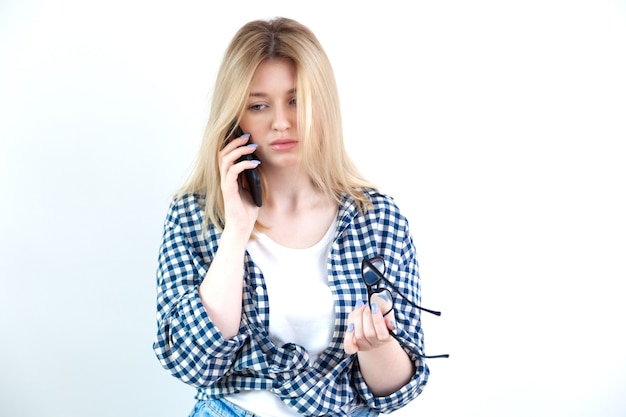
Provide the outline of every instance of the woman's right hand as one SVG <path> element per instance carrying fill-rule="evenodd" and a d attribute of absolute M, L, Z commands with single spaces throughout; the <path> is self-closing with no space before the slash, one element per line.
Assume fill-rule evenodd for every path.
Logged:
<path fill-rule="evenodd" d="M 199 295 L 207 313 L 224 338 L 228 339 L 238 334 L 241 322 L 245 248 L 248 242 L 259 213 L 259 209 L 253 201 L 250 193 L 239 186 L 238 177 L 244 170 L 256 167 L 258 162 L 245 160 L 237 162 L 241 156 L 252 153 L 256 149 L 252 146 L 245 146 L 249 139 L 249 135 L 244 135 L 230 141 L 219 153 L 220 185 L 224 200 L 225 226 L 220 238 L 219 246 L 204 278 L 199 288 Z"/>
<path fill-rule="evenodd" d="M 240 187 L 238 179 L 240 174 L 246 169 L 251 169 L 257 167 L 260 161 L 253 161 L 245 160 L 237 162 L 240 157 L 244 155 L 253 153 L 256 147 L 255 143 L 244 146 L 249 140 L 250 134 L 245 134 L 230 141 L 219 153 L 219 164 L 221 179 L 221 187 L 224 200 L 225 220 L 225 227 L 238 229 L 240 232 L 250 234 L 258 217 L 259 209 L 253 201 L 249 191 L 244 190 Z"/>

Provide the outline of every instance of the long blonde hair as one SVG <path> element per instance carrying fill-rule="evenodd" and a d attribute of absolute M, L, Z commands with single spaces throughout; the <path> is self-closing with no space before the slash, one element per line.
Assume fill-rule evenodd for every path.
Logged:
<path fill-rule="evenodd" d="M 360 211 L 365 211 L 372 204 L 362 189 L 375 187 L 363 177 L 347 154 L 344 144 L 339 99 L 334 74 L 329 60 L 318 40 L 306 26 L 288 18 L 276 18 L 269 20 L 258 20 L 247 23 L 238 31 L 227 48 L 217 76 L 208 118 L 200 150 L 188 182 L 179 190 L 178 195 L 196 193 L 205 196 L 205 226 L 212 224 L 222 231 L 225 222 L 223 197 L 220 185 L 218 154 L 232 136 L 234 127 L 239 124 L 250 90 L 250 86 L 255 72 L 261 63 L 269 59 L 287 59 L 294 63 L 296 70 L 296 89 L 298 133 L 302 147 L 302 163 L 315 186 L 339 202 L 343 194 L 347 194 L 353 197 Z M 259 169 L 262 176 L 262 165 Z"/>

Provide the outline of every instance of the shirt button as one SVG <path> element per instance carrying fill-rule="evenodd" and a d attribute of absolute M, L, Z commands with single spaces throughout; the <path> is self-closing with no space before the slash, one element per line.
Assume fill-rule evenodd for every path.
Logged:
<path fill-rule="evenodd" d="M 262 296 L 264 293 L 263 287 L 259 286 L 258 285 L 255 289 L 255 291 L 258 296 Z"/>

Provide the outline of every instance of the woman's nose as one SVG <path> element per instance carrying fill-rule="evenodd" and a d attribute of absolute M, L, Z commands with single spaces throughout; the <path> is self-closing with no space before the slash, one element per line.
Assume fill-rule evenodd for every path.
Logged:
<path fill-rule="evenodd" d="M 289 119 L 290 113 L 288 109 L 277 106 L 273 116 L 272 129 L 279 131 L 284 131 L 291 127 L 291 124 Z"/>

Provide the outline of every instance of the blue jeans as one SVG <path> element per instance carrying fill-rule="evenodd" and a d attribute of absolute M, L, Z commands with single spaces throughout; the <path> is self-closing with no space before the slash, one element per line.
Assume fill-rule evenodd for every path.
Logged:
<path fill-rule="evenodd" d="M 201 400 L 197 401 L 192 412 L 188 417 L 255 417 L 255 414 L 248 411 L 223 399 L 218 399 L 216 400 L 209 400 L 205 401 Z M 379 414 L 367 408 L 364 408 L 351 414 L 351 417 L 374 417 Z"/>
<path fill-rule="evenodd" d="M 189 417 L 256 417 L 253 413 L 247 411 L 223 399 L 217 399 L 219 400 L 214 400 L 202 401 L 204 400 L 197 401 L 192 412 Z"/>

